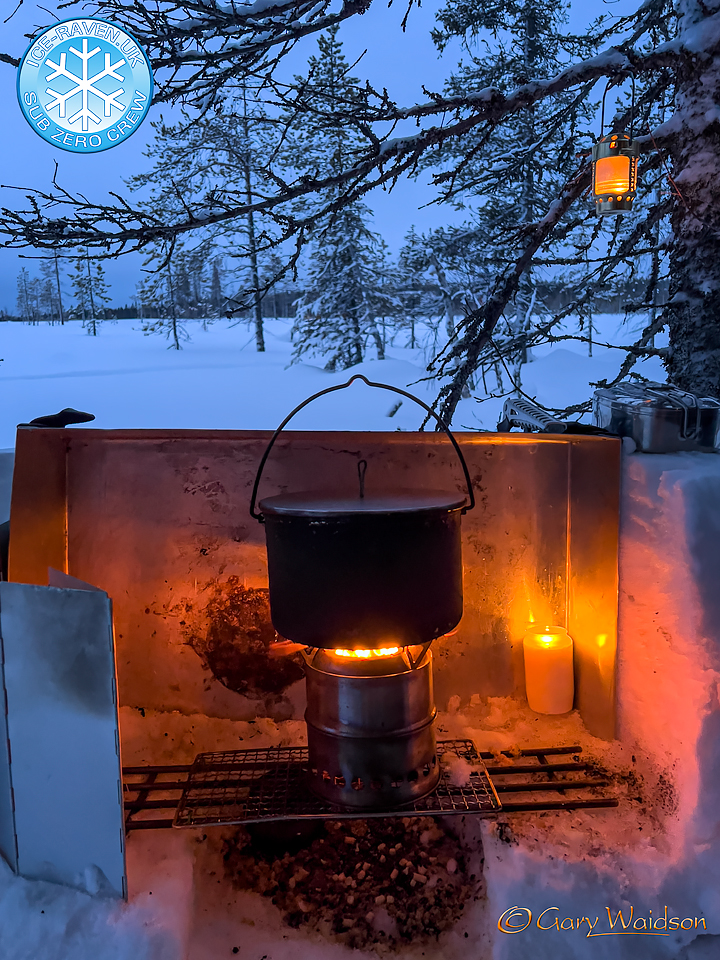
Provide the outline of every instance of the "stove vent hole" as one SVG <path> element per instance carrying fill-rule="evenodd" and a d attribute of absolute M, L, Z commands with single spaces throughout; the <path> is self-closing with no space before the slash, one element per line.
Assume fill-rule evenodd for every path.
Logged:
<path fill-rule="evenodd" d="M 328 771 L 324 770 L 322 773 L 322 778 L 324 782 L 330 782 L 332 779 Z"/>
<path fill-rule="evenodd" d="M 430 775 L 431 769 L 430 764 L 425 764 L 425 765 L 422 770 L 423 776 L 423 777 L 427 777 Z"/>
<path fill-rule="evenodd" d="M 360 791 L 364 789 L 364 782 L 359 777 L 352 780 L 351 787 L 356 791 Z"/>
<path fill-rule="evenodd" d="M 370 783 L 370 789 L 373 791 L 380 791 L 382 788 L 382 782 L 376 779 L 372 779 Z"/>
<path fill-rule="evenodd" d="M 343 788 L 347 785 L 344 776 L 336 776 L 334 779 L 334 785 L 337 787 Z"/>
<path fill-rule="evenodd" d="M 408 782 L 413 783 L 419 779 L 419 775 L 417 770 L 413 770 L 407 774 L 407 778 Z"/>
<path fill-rule="evenodd" d="M 401 777 L 397 777 L 393 779 L 392 779 L 390 784 L 392 788 L 399 788 L 401 787 L 403 782 L 403 778 Z"/>

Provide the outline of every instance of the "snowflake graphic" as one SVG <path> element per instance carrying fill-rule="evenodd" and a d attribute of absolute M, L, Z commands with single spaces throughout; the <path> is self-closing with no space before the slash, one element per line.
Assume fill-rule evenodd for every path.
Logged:
<path fill-rule="evenodd" d="M 63 77 L 73 82 L 74 86 L 68 92 L 61 92 L 48 86 L 45 92 L 55 98 L 46 105 L 46 112 L 58 107 L 58 118 L 66 119 L 68 102 L 81 95 L 81 108 L 65 121 L 68 126 L 80 120 L 82 132 L 88 131 L 90 120 L 99 125 L 104 121 L 90 108 L 90 98 L 91 94 L 103 101 L 105 118 L 110 117 L 113 107 L 123 111 L 124 105 L 116 98 L 125 92 L 123 86 L 111 93 L 106 93 L 97 88 L 97 83 L 107 76 L 124 83 L 125 79 L 117 70 L 126 64 L 124 57 L 111 65 L 111 53 L 104 53 L 105 66 L 101 71 L 93 76 L 89 76 L 90 60 L 102 51 L 99 46 L 88 52 L 88 38 L 83 38 L 81 51 L 71 46 L 68 50 L 82 61 L 82 76 L 72 72 L 67 68 L 67 52 L 60 53 L 58 64 L 48 58 L 44 64 L 55 69 L 45 78 L 48 84 L 58 77 Z"/>

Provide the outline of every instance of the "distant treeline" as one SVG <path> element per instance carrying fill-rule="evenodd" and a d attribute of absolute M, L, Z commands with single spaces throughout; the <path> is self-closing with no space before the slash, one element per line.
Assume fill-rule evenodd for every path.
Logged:
<path fill-rule="evenodd" d="M 642 301 L 645 285 L 639 281 L 626 285 L 624 290 L 608 297 L 594 297 L 591 303 L 593 311 L 598 314 L 613 314 L 625 312 L 627 304 Z M 303 291 L 296 289 L 291 291 L 271 291 L 262 301 L 262 315 L 264 319 L 283 318 L 295 318 L 297 304 L 302 299 Z M 550 309 L 559 311 L 572 302 L 574 295 L 561 283 L 542 285 L 542 299 Z M 110 307 L 104 306 L 101 311 L 103 320 L 145 319 L 152 315 L 150 311 L 134 302 L 122 306 Z M 40 311 L 29 321 L 26 312 L 12 313 L 0 308 L 0 321 L 10 321 L 30 323 L 46 322 L 59 323 L 57 315 Z M 658 284 L 658 303 L 663 303 L 667 295 L 667 279 Z M 248 309 L 235 314 L 233 319 L 252 320 L 252 311 Z M 83 315 L 70 311 L 64 318 L 64 322 L 71 320 L 83 320 Z"/>

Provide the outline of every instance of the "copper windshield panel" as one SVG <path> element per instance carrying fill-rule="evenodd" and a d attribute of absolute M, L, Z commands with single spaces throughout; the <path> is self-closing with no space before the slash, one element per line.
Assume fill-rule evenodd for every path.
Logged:
<path fill-rule="evenodd" d="M 224 602 L 234 617 L 243 597 L 259 604 L 268 586 L 264 528 L 249 516 L 248 505 L 257 467 L 271 433 L 262 431 L 107 431 L 84 429 L 51 430 L 20 428 L 18 436 L 11 522 L 10 575 L 13 580 L 46 585 L 49 565 L 106 589 L 114 601 L 120 704 L 245 720 L 290 710 L 289 681 L 247 657 L 248 676 L 234 690 L 219 679 L 201 646 L 221 630 Z M 458 435 L 474 484 L 478 507 L 463 517 L 464 614 L 456 634 L 434 641 L 436 701 L 442 710 L 451 696 L 524 696 L 522 638 L 529 622 L 565 625 L 576 644 L 577 707 L 594 735 L 614 737 L 620 441 L 598 437 L 462 433 Z M 402 488 L 453 490 L 463 496 L 463 478 L 450 443 L 433 433 L 297 432 L 278 439 L 259 492 L 261 498 L 286 491 L 315 489 L 319 477 L 340 495 L 357 496 L 357 458 L 368 459 L 368 490 Z"/>

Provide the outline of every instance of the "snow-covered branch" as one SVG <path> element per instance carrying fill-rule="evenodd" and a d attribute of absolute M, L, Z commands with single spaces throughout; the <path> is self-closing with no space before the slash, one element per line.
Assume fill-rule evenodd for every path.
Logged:
<path fill-rule="evenodd" d="M 57 6 L 70 15 L 93 15 L 116 23 L 131 32 L 140 42 L 150 57 L 157 82 L 155 102 L 182 100 L 204 110 L 228 84 L 235 84 L 254 72 L 270 73 L 283 56 L 302 38 L 322 31 L 368 9 L 372 0 L 343 0 L 339 3 L 328 0 L 258 0 L 248 3 L 237 0 L 159 0 L 151 5 L 139 0 L 66 0 Z"/>

